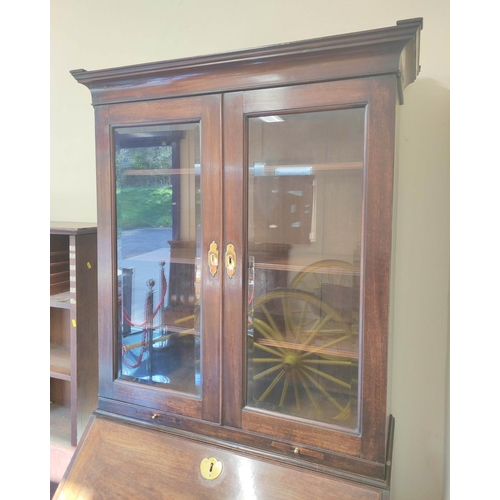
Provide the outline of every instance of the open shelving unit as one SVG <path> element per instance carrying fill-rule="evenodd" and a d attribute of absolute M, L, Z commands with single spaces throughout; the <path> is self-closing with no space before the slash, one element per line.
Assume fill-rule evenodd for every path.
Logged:
<path fill-rule="evenodd" d="M 97 353 L 97 251 L 96 242 L 97 230 L 95 224 L 66 222 L 51 222 L 50 233 L 50 432 L 51 454 L 51 481 L 57 482 L 68 464 L 90 416 L 97 406 L 98 378 Z"/>

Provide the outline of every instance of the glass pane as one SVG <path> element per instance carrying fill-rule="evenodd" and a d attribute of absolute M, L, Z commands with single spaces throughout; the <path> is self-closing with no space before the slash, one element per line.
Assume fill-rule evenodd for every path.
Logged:
<path fill-rule="evenodd" d="M 200 396 L 200 334 L 199 319 L 201 202 L 200 189 L 200 125 L 191 124 L 118 128 L 114 130 L 115 150 L 116 183 L 118 306 L 118 332 L 119 378 L 155 385 Z"/>
<path fill-rule="evenodd" d="M 247 405 L 278 413 L 336 425 L 353 430 L 358 429 L 359 373 L 360 260 L 362 232 L 365 109 L 350 109 L 250 118 L 248 130 L 249 206 L 248 228 L 249 248 L 248 277 L 248 362 Z"/>

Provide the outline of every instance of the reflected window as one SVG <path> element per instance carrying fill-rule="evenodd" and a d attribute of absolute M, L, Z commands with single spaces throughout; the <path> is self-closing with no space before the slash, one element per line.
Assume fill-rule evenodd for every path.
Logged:
<path fill-rule="evenodd" d="M 116 182 L 117 271 L 118 285 L 118 333 L 119 377 L 139 383 L 156 385 L 200 396 L 201 379 L 200 360 L 201 334 L 199 326 L 200 307 L 199 302 L 200 271 L 199 267 L 201 223 L 200 166 L 200 123 L 188 124 L 118 128 L 114 130 Z"/>

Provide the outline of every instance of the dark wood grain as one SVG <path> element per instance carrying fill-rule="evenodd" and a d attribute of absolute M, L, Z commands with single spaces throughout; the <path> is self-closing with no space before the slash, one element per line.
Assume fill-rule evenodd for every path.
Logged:
<path fill-rule="evenodd" d="M 117 328 L 116 317 L 116 281 L 114 271 L 116 267 L 116 252 L 115 203 L 113 163 L 113 142 L 109 131 L 121 126 L 184 122 L 200 122 L 202 126 L 202 203 L 203 221 L 202 262 L 206 264 L 205 256 L 211 241 L 218 241 L 222 255 L 222 227 L 220 223 L 222 216 L 221 142 L 221 97 L 216 96 L 194 96 L 189 98 L 151 102 L 139 102 L 96 109 L 97 133 L 98 177 L 104 181 L 98 185 L 98 199 L 99 227 L 102 228 L 99 251 L 102 284 L 99 288 L 100 302 L 112 304 L 114 314 L 109 314 L 110 310 L 101 311 L 101 349 L 100 353 L 101 395 L 136 404 L 150 409 L 150 417 L 166 412 L 175 412 L 182 415 L 216 421 L 220 421 L 220 316 L 222 268 L 215 277 L 210 276 L 206 265 L 202 266 L 202 284 L 203 296 L 207 298 L 202 304 L 202 366 L 209 366 L 202 379 L 202 397 L 181 395 L 177 392 L 155 387 L 144 388 L 130 382 L 117 379 L 116 354 L 114 350 L 118 344 L 116 337 Z"/>
<path fill-rule="evenodd" d="M 201 206 L 203 233 L 201 245 L 202 273 L 201 332 L 202 354 L 202 402 L 202 418 L 211 422 L 221 422 L 222 416 L 222 410 L 221 387 L 220 383 L 222 370 L 221 345 L 221 337 L 222 319 L 221 312 L 223 303 L 222 294 L 222 285 L 224 272 L 223 259 L 224 252 L 223 243 L 223 227 L 220 223 L 223 217 L 222 166 L 222 132 L 221 99 L 220 95 L 202 97 L 202 117 L 201 121 L 202 137 L 202 161 L 201 184 L 202 197 Z M 219 269 L 215 276 L 210 275 L 207 255 L 212 241 L 217 242 L 219 249 Z"/>
<path fill-rule="evenodd" d="M 398 23 L 396 26 L 357 33 L 339 35 L 223 54 L 212 55 L 95 71 L 75 70 L 70 73 L 80 82 L 90 88 L 94 105 L 137 100 L 154 99 L 192 94 L 224 92 L 246 89 L 265 88 L 309 82 L 370 76 L 391 73 L 399 77 L 401 90 L 415 79 L 419 72 L 418 53 L 422 23 L 420 18 Z M 141 93 L 137 93 L 134 85 L 129 85 L 132 78 L 141 88 Z"/>
<path fill-rule="evenodd" d="M 190 439 L 122 423 L 96 418 L 85 436 L 85 445 L 77 448 L 70 465 L 53 499 L 78 500 L 88 498 L 108 500 L 113 498 L 154 499 L 181 499 L 220 498 L 225 499 L 248 498 L 296 499 L 329 497 L 341 500 L 379 500 L 383 498 L 383 490 L 373 487 L 360 485 L 316 472 L 298 469 L 270 461 L 242 452 L 229 452 L 223 448 L 212 446 Z M 201 460 L 214 457 L 222 463 L 222 473 L 214 480 L 203 479 L 200 470 Z"/>
<path fill-rule="evenodd" d="M 389 317 L 390 273 L 392 244 L 392 227 L 395 137 L 395 124 L 396 88 L 393 76 L 388 76 L 370 79 L 371 93 L 368 111 L 368 140 L 366 154 L 366 191 L 364 233 L 365 245 L 363 259 L 365 263 L 365 279 L 362 287 L 363 301 L 363 385 L 362 430 L 363 440 L 361 457 L 383 463 L 387 453 L 385 449 L 387 434 L 387 388 Z"/>
<path fill-rule="evenodd" d="M 224 377 L 222 381 L 224 400 L 224 423 L 234 427 L 241 427 L 241 409 L 244 404 L 244 391 L 246 374 L 245 337 L 242 333 L 245 329 L 246 299 L 246 290 L 245 281 L 247 273 L 244 265 L 247 261 L 247 252 L 245 243 L 246 227 L 242 205 L 246 201 L 245 177 L 243 167 L 243 151 L 244 121 L 241 114 L 242 106 L 242 93 L 237 93 L 224 95 L 224 132 L 225 136 L 224 147 L 224 198 L 225 206 L 229 208 L 224 211 L 224 247 L 231 242 L 235 247 L 238 258 L 235 277 L 230 278 L 224 272 L 224 291 L 231 300 L 225 300 L 223 304 L 223 331 Z"/>
<path fill-rule="evenodd" d="M 74 317 L 76 321 L 76 327 L 74 327 L 75 341 L 75 347 L 72 357 L 72 373 L 75 379 L 76 387 L 74 405 L 76 428 L 76 435 L 75 446 L 83 432 L 90 416 L 97 406 L 98 383 L 97 379 L 98 371 L 98 358 L 97 354 L 98 334 L 97 309 L 97 246 L 96 234 L 76 234 L 75 239 L 75 256 L 74 261 L 76 277 L 72 284 L 75 288 L 74 297 L 70 287 L 70 303 L 73 297 L 75 304 Z"/>
<path fill-rule="evenodd" d="M 163 413 L 153 421 L 149 409 L 123 403 L 118 401 L 100 398 L 97 413 L 107 415 L 111 415 L 115 418 L 124 418 L 160 429 L 168 428 L 180 433 L 194 434 L 207 441 L 223 444 L 230 449 L 248 448 L 254 453 L 271 457 L 271 459 L 291 463 L 303 468 L 310 468 L 332 472 L 343 477 L 369 484 L 375 484 L 385 487 L 388 482 L 386 464 L 375 463 L 325 449 L 325 442 L 318 448 L 299 442 L 295 442 L 288 439 L 279 440 L 272 436 L 267 436 L 239 428 L 234 428 L 227 425 L 222 426 L 195 419 L 183 418 L 177 414 L 169 413 Z M 294 451 L 297 446 L 304 452 L 297 454 Z"/>

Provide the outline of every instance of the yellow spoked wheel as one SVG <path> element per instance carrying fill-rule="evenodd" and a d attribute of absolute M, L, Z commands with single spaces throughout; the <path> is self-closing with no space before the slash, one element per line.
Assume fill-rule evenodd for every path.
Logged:
<path fill-rule="evenodd" d="M 290 284 L 290 288 L 300 290 L 311 293 L 316 297 L 329 305 L 338 313 L 343 317 L 345 321 L 350 323 L 353 335 L 358 333 L 359 312 L 359 284 L 356 286 L 357 277 L 353 265 L 344 261 L 331 259 L 316 262 L 306 267 L 295 276 Z"/>
<path fill-rule="evenodd" d="M 296 275 L 290 284 L 291 288 L 303 290 L 312 293 L 323 284 L 349 286 L 349 280 L 352 275 L 353 268 L 352 264 L 344 261 L 331 259 L 332 260 L 324 260 L 316 262 L 306 267 Z"/>
<path fill-rule="evenodd" d="M 278 289 L 258 298 L 249 316 L 249 398 L 254 406 L 325 422 L 333 422 L 349 418 L 351 406 L 351 396 L 355 394 L 357 373 L 357 348 L 353 348 L 350 324 L 332 308 L 310 293 L 291 289 Z"/>

